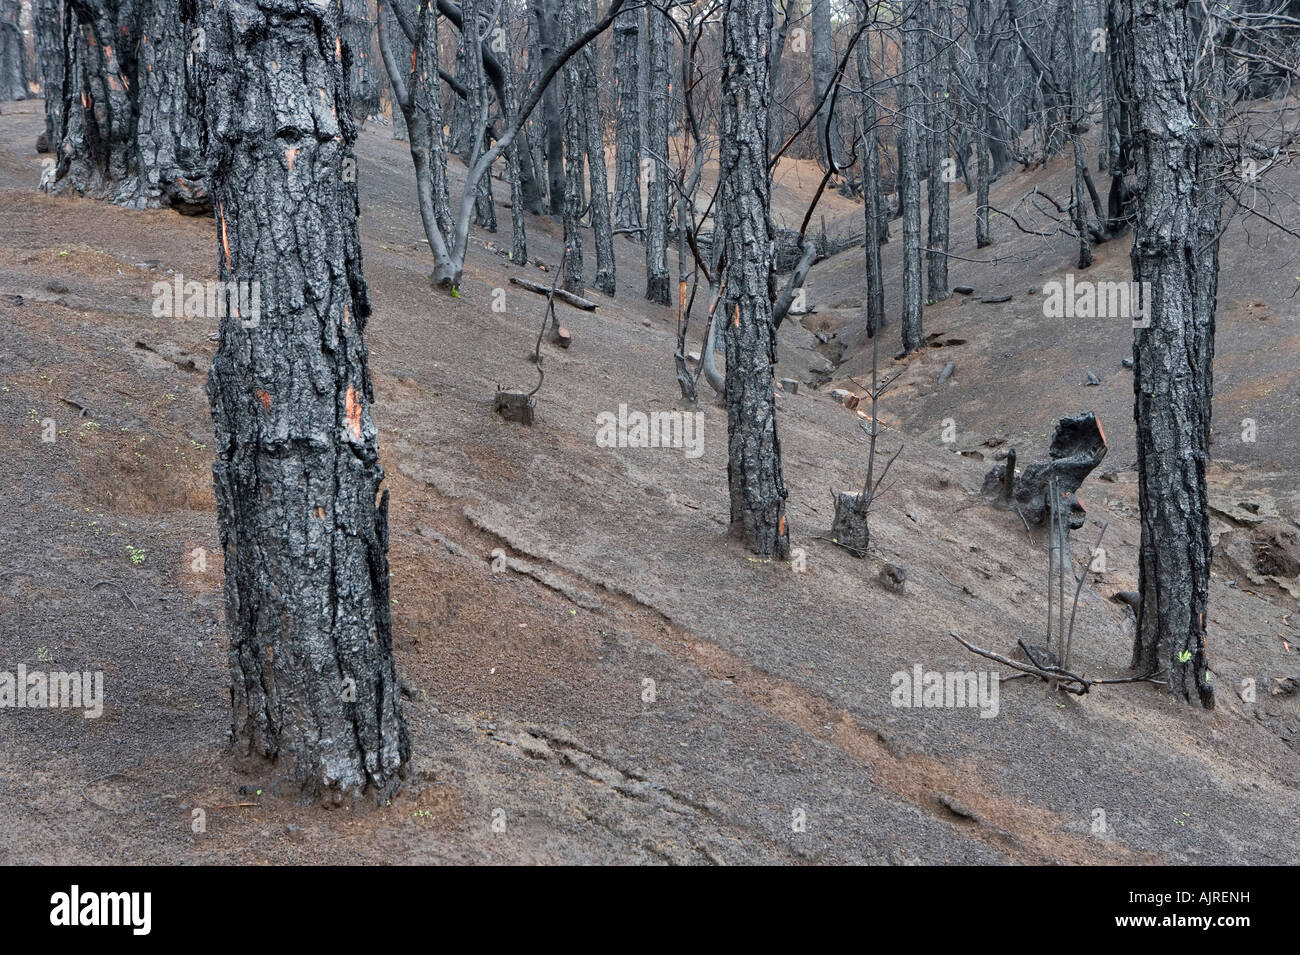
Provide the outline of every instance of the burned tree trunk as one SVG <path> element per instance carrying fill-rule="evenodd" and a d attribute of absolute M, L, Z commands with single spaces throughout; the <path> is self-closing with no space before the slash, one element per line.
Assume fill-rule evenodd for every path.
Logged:
<path fill-rule="evenodd" d="M 619 14 L 614 27 L 614 72 L 617 91 L 617 105 L 615 177 L 613 224 L 616 229 L 639 230 L 642 225 L 640 178 L 641 173 L 640 102 L 638 78 L 639 59 L 638 55 L 640 23 L 636 10 Z"/>
<path fill-rule="evenodd" d="M 814 104 L 820 104 L 817 116 L 818 152 L 823 168 L 830 168 L 841 151 L 829 98 L 823 99 L 832 81 L 835 69 L 835 60 L 833 53 L 830 0 L 810 0 L 810 21 L 812 45 L 812 71 Z"/>
<path fill-rule="evenodd" d="M 216 435 L 214 478 L 224 552 L 233 709 L 232 736 L 236 750 L 273 760 L 293 784 L 336 801 L 372 789 L 382 795 L 393 790 L 411 749 L 401 711 L 391 645 L 387 518 L 363 331 L 370 311 L 357 222 L 359 207 L 347 76 L 341 55 L 339 7 L 307 0 L 215 0 L 205 17 L 204 122 L 214 195 L 219 276 L 225 282 L 259 283 L 261 311 L 224 317 L 208 384 Z"/>
<path fill-rule="evenodd" d="M 1091 187 L 1081 138 L 1085 120 L 1083 81 L 1080 70 L 1076 0 L 1062 0 L 1069 72 L 1067 80 L 1069 96 L 1067 119 L 1074 164 L 1074 194 L 1071 208 L 1072 220 L 1078 241 L 1077 268 L 1084 269 L 1091 265 L 1093 257 L 1085 195 Z"/>
<path fill-rule="evenodd" d="M 949 185 L 956 166 L 950 155 L 949 131 L 951 123 L 949 89 L 953 67 L 952 14 L 949 0 L 933 0 L 931 21 L 933 30 L 930 46 L 930 88 L 928 97 L 927 124 L 929 128 L 928 208 L 927 295 L 929 302 L 940 302 L 950 297 L 948 274 L 949 221 Z"/>
<path fill-rule="evenodd" d="M 409 64 L 411 60 L 412 44 L 403 31 L 393 9 L 393 4 L 405 2 L 405 0 L 380 0 L 378 7 L 377 32 L 380 39 L 379 45 L 382 59 L 386 44 L 395 62 L 401 64 Z M 393 139 L 399 141 L 409 141 L 405 117 L 386 67 L 384 75 L 386 81 L 391 112 Z"/>
<path fill-rule="evenodd" d="M 901 26 L 903 37 L 903 77 L 899 87 L 901 122 L 898 133 L 899 144 L 899 192 L 903 223 L 903 288 L 902 343 L 905 353 L 911 353 L 924 345 L 922 318 L 921 227 L 919 169 L 919 145 L 924 133 L 925 102 L 919 83 L 922 67 L 922 48 L 925 27 L 920 13 L 929 0 L 909 0 Z"/>
<path fill-rule="evenodd" d="M 883 329 L 886 321 L 884 301 L 884 278 L 880 252 L 881 240 L 881 182 L 877 126 L 878 116 L 875 100 L 874 77 L 871 65 L 869 35 L 864 35 L 858 44 L 856 52 L 861 92 L 861 124 L 864 131 L 861 146 L 864 210 L 864 238 L 866 269 L 866 292 L 863 303 L 868 334 L 874 337 Z M 859 27 L 865 25 L 868 14 L 864 6 L 859 13 Z"/>
<path fill-rule="evenodd" d="M 606 295 L 615 295 L 615 267 L 610 202 L 608 190 L 604 135 L 604 117 L 601 108 L 597 81 L 594 45 L 588 45 L 581 53 L 580 71 L 582 84 L 584 129 L 589 181 L 590 220 L 596 253 L 595 287 Z M 580 0 L 590 14 L 590 0 Z"/>
<path fill-rule="evenodd" d="M 989 4 L 981 0 L 968 0 L 968 15 L 974 34 L 976 98 L 974 140 L 976 156 L 976 234 L 977 248 L 984 248 L 992 243 L 989 220 L 989 195 L 991 174 L 990 135 L 991 119 L 990 96 L 990 81 L 992 50 L 991 25 L 989 21 Z"/>
<path fill-rule="evenodd" d="M 525 130 L 522 129 L 506 153 L 507 171 L 511 192 L 512 243 L 510 260 L 516 264 L 526 264 L 528 260 L 526 232 L 526 213 L 532 205 L 525 187 L 525 170 L 531 163 Z M 516 89 L 513 57 L 506 56 L 504 64 L 503 86 L 505 94 L 504 112 L 507 124 L 514 125 L 519 112 L 519 104 Z"/>
<path fill-rule="evenodd" d="M 646 299 L 661 305 L 670 305 L 670 277 L 667 264 L 667 236 L 669 216 L 668 176 L 668 143 L 671 40 L 663 13 L 653 6 L 647 6 L 647 63 L 648 95 L 647 122 L 645 147 L 648 161 L 645 166 L 647 178 L 646 243 Z"/>
<path fill-rule="evenodd" d="M 581 220 L 586 207 L 584 199 L 584 161 L 585 157 L 584 92 L 578 57 L 574 57 L 564 68 L 564 165 L 565 169 L 563 223 L 564 241 L 564 289 L 580 296 L 585 292 L 584 264 Z M 567 47 L 577 33 L 577 0 L 559 0 L 562 5 L 562 44 Z"/>
<path fill-rule="evenodd" d="M 63 97 L 63 124 L 55 179 L 48 189 L 54 193 L 69 192 L 107 199 L 136 208 L 174 207 L 189 214 L 206 213 L 212 205 L 201 179 L 203 164 L 197 123 L 191 119 L 196 92 L 191 75 L 194 58 L 203 50 L 206 38 L 196 21 L 192 2 L 181 3 L 179 11 L 164 0 L 149 0 L 136 4 L 119 4 L 104 0 L 67 0 L 64 13 L 65 61 Z"/>
<path fill-rule="evenodd" d="M 29 94 L 24 40 L 19 21 L 22 10 L 21 0 L 0 0 L 0 100 L 24 100 Z"/>
<path fill-rule="evenodd" d="M 788 557 L 789 541 L 785 507 L 787 493 L 782 474 L 780 446 L 776 425 L 773 371 L 776 343 L 769 288 L 771 283 L 770 180 L 767 152 L 769 96 L 768 55 L 772 13 L 768 0 L 727 0 L 723 14 L 723 58 L 720 172 L 722 232 L 726 246 L 726 289 L 716 318 L 725 322 L 726 383 L 725 394 L 728 411 L 728 472 L 731 528 L 755 554 Z"/>
<path fill-rule="evenodd" d="M 1167 669 L 1171 690 L 1180 698 L 1213 707 L 1214 693 L 1207 667 L 1205 641 L 1211 550 L 1206 474 L 1208 468 L 1220 197 L 1213 154 L 1206 145 L 1214 131 L 1201 129 L 1196 90 L 1190 86 L 1196 49 L 1190 38 L 1187 8 L 1176 0 L 1123 0 L 1123 28 L 1111 41 L 1124 44 L 1129 96 L 1124 102 L 1134 143 L 1132 157 L 1136 175 L 1137 213 L 1131 258 L 1134 279 L 1144 291 L 1149 317 L 1134 332 L 1134 379 L 1141 530 L 1139 578 L 1141 601 L 1132 665 L 1144 673 Z"/>
<path fill-rule="evenodd" d="M 565 118 L 561 110 L 558 92 L 553 84 L 547 87 L 542 98 L 543 122 L 545 133 L 544 145 L 548 179 L 550 215 L 563 215 L 565 200 L 565 181 L 564 140 Z M 558 39 L 561 28 L 558 6 L 561 0 L 532 0 L 540 71 L 547 69 L 556 56 Z"/>
<path fill-rule="evenodd" d="M 471 167 L 479 154 L 489 148 L 488 117 L 491 96 L 484 73 L 482 39 L 491 11 L 480 12 L 477 0 L 460 0 L 461 20 L 456 59 L 457 77 L 464 95 L 453 99 L 455 107 L 452 111 L 453 149 L 464 161 L 467 168 Z M 497 222 L 489 172 L 475 184 L 473 224 L 492 232 L 497 230 Z"/>
<path fill-rule="evenodd" d="M 791 23 L 791 14 L 795 6 L 794 0 L 774 0 L 774 19 L 772 37 L 770 45 L 769 108 L 769 152 L 774 153 L 783 145 L 782 136 L 783 127 L 782 116 L 782 79 L 786 45 Z"/>
<path fill-rule="evenodd" d="M 410 10 L 403 5 L 407 0 L 384 0 L 379 19 L 379 39 L 396 107 L 402 112 L 407 129 L 409 148 L 415 172 L 419 213 L 426 237 L 434 256 L 435 269 L 430 281 L 437 287 L 455 289 L 460 283 L 463 263 L 456 261 L 448 242 L 452 227 L 446 169 L 447 161 L 437 74 L 438 14 L 430 5 L 421 6 L 417 22 L 412 23 Z M 389 30 L 392 23 L 398 24 L 397 33 L 406 39 L 410 53 L 399 62 Z M 392 20 L 385 16 L 385 10 L 392 14 Z"/>
<path fill-rule="evenodd" d="M 37 59 L 44 102 L 45 126 L 44 133 L 38 139 L 38 152 L 54 152 L 62 138 L 63 114 L 64 39 L 62 0 L 34 0 L 33 18 Z"/>
<path fill-rule="evenodd" d="M 369 14 L 367 0 L 343 0 L 343 46 L 345 59 L 348 65 L 348 78 L 350 87 L 353 118 L 361 125 L 379 109 L 380 78 L 371 59 L 372 37 L 374 26 Z"/>

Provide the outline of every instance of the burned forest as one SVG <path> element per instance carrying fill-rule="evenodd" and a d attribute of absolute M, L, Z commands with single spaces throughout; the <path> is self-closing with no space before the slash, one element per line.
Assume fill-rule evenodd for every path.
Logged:
<path fill-rule="evenodd" d="M 1269 867 L 1300 859 L 1300 117 L 1300 2 L 1292 0 L 92 0 L 0 0 L 0 703 L 3 860 L 22 865 L 981 865 Z M 1092 909 L 1086 924 L 1250 925 L 1255 897 L 1226 871 L 1167 903 L 1137 878 L 1052 883 Z M 110 924 L 90 874 L 55 878 L 50 925 Z M 990 903 L 1015 889 L 999 875 L 978 890 Z"/>

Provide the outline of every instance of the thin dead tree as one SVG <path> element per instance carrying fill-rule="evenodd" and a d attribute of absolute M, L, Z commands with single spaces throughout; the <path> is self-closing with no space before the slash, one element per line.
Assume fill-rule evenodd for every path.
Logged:
<path fill-rule="evenodd" d="M 421 221 L 434 257 L 433 285 L 458 294 L 480 182 L 491 170 L 495 162 L 509 149 L 555 79 L 573 57 L 611 25 L 625 1 L 612 0 L 605 13 L 549 60 L 513 118 L 503 123 L 499 137 L 488 146 L 490 100 L 483 96 L 475 125 L 481 133 L 474 138 L 459 203 L 450 210 L 450 223 L 445 228 L 437 206 L 438 181 L 445 182 L 446 154 L 438 105 L 440 76 L 437 64 L 437 13 L 427 0 L 421 6 L 418 17 L 413 17 L 401 0 L 382 0 L 412 47 L 411 68 L 406 69 L 397 59 L 386 34 L 384 16 L 379 18 L 380 43 L 394 98 L 404 114 L 410 133 L 411 152 L 416 174 Z"/>

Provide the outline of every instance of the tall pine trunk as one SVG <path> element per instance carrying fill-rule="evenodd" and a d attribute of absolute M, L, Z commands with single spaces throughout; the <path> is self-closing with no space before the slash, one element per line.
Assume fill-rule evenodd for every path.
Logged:
<path fill-rule="evenodd" d="M 580 296 L 585 290 L 584 265 L 581 219 L 586 207 L 584 192 L 584 163 L 586 155 L 584 113 L 584 89 L 579 65 L 581 57 L 573 57 L 563 69 L 564 139 L 564 165 L 565 169 L 563 223 L 564 241 L 564 288 Z M 561 17 L 562 29 L 560 45 L 566 48 L 578 34 L 577 15 L 578 0 L 558 0 L 562 5 Z"/>
<path fill-rule="evenodd" d="M 1121 14 L 1124 20 L 1118 42 L 1126 45 L 1128 123 L 1133 139 L 1132 159 L 1136 176 L 1137 214 L 1131 258 L 1134 280 L 1148 288 L 1149 327 L 1135 329 L 1134 378 L 1141 531 L 1139 558 L 1140 609 L 1132 664 L 1143 672 L 1167 671 L 1173 694 L 1211 708 L 1215 701 L 1204 652 L 1211 552 L 1206 473 L 1208 468 L 1220 200 L 1214 151 L 1206 144 L 1214 130 L 1206 130 L 1191 81 L 1195 52 L 1185 6 L 1177 0 L 1123 0 Z"/>
<path fill-rule="evenodd" d="M 542 101 L 542 120 L 544 132 L 544 149 L 548 180 L 548 207 L 551 215 L 563 215 L 565 199 L 564 118 L 556 83 L 552 83 L 545 90 Z M 560 0 L 532 0 L 533 24 L 537 39 L 537 65 L 539 73 L 547 69 L 556 56 L 561 28 L 559 9 Z"/>
<path fill-rule="evenodd" d="M 923 71 L 922 54 L 925 25 L 921 12 L 928 7 L 928 0 L 909 0 L 901 25 L 904 74 L 899 85 L 901 122 L 899 128 L 899 191 L 903 225 L 903 282 L 902 345 L 907 354 L 923 346 L 924 340 L 922 321 L 921 229 L 919 167 L 919 144 L 924 134 L 925 98 L 919 84 Z"/>
<path fill-rule="evenodd" d="M 22 5 L 20 0 L 0 0 L 0 100 L 24 100 L 29 94 L 24 40 L 20 24 Z"/>
<path fill-rule="evenodd" d="M 372 38 L 374 23 L 370 17 L 368 0 L 342 0 L 343 10 L 343 43 L 345 59 L 348 64 L 351 106 L 353 118 L 361 125 L 378 110 L 381 80 L 375 65 L 371 60 Z"/>
<path fill-rule="evenodd" d="M 975 108 L 976 198 L 976 236 L 977 248 L 983 248 L 992 244 L 989 215 L 989 199 L 991 172 L 990 130 L 991 125 L 990 82 L 992 50 L 991 25 L 989 21 L 989 4 L 983 0 L 969 0 L 968 13 L 974 34 L 976 99 Z"/>
<path fill-rule="evenodd" d="M 205 14 L 204 123 L 216 208 L 216 248 L 221 281 L 259 283 L 261 312 L 224 317 L 208 384 L 216 435 L 214 478 L 225 561 L 226 618 L 232 683 L 232 739 L 236 750 L 274 760 L 285 778 L 305 790 L 332 798 L 393 790 L 410 751 L 391 648 L 387 514 L 363 332 L 370 310 L 358 228 L 359 201 L 339 8 L 311 0 L 215 0 Z"/>
<path fill-rule="evenodd" d="M 639 230 L 642 226 L 641 176 L 640 98 L 638 80 L 640 17 L 636 10 L 619 13 L 614 26 L 614 73 L 617 92 L 615 135 L 616 140 L 615 179 L 613 221 L 615 229 Z"/>
<path fill-rule="evenodd" d="M 191 76 L 194 59 L 205 47 L 205 34 L 198 28 L 193 0 L 141 0 L 137 3 L 117 3 L 110 0 L 67 0 L 64 7 L 65 59 L 63 85 L 63 125 L 57 149 L 58 163 L 54 180 L 47 188 L 53 193 L 74 192 L 137 208 L 173 207 L 190 214 L 206 213 L 212 207 L 202 177 L 204 159 L 200 148 L 198 124 L 192 117 L 197 93 Z"/>
<path fill-rule="evenodd" d="M 45 126 L 43 137 L 40 141 L 45 147 L 40 152 L 53 152 L 61 140 L 63 128 L 63 94 L 64 48 L 62 0 L 35 0 L 33 7 L 33 21 L 38 64 L 44 104 Z"/>
<path fill-rule="evenodd" d="M 671 41 L 664 15 L 655 7 L 649 5 L 646 9 L 647 23 L 647 63 L 648 97 L 645 146 L 648 161 L 645 166 L 647 177 L 646 240 L 646 299 L 661 305 L 670 305 L 670 279 L 667 263 L 667 238 L 669 215 L 668 179 L 668 143 Z"/>
<path fill-rule="evenodd" d="M 813 96 L 815 104 L 820 104 L 816 122 L 818 138 L 817 153 L 820 157 L 823 168 L 829 168 L 840 151 L 837 127 L 831 114 L 829 98 L 823 99 L 832 81 L 836 66 L 833 48 L 830 0 L 810 0 L 810 21 L 812 45 Z"/>
<path fill-rule="evenodd" d="M 930 46 L 930 87 L 928 100 L 927 123 L 929 129 L 928 206 L 927 299 L 933 303 L 950 298 L 948 273 L 949 221 L 949 186 L 955 167 L 950 151 L 949 132 L 951 123 L 949 89 L 953 69 L 951 0 L 933 0 L 931 21 L 933 30 Z"/>
<path fill-rule="evenodd" d="M 600 102 L 596 69 L 596 49 L 594 44 L 590 44 L 579 53 L 583 101 L 584 129 L 589 181 L 590 217 L 596 256 L 595 287 L 606 295 L 615 295 L 615 268 L 604 134 L 604 117 Z M 575 0 L 593 20 L 597 14 L 592 13 L 589 0 Z"/>
<path fill-rule="evenodd" d="M 725 322 L 724 336 L 726 359 L 725 397 L 728 410 L 728 471 L 731 528 L 755 554 L 788 557 L 789 541 L 779 439 L 777 435 L 773 369 L 776 359 L 776 336 L 770 294 L 772 275 L 772 238 L 770 226 L 770 177 L 768 169 L 769 46 L 772 12 L 769 0 L 727 0 L 723 14 L 723 57 L 720 177 L 721 240 L 726 243 L 726 289 L 716 317 Z"/>
<path fill-rule="evenodd" d="M 874 337 L 884 328 L 886 320 L 884 301 L 884 281 L 880 250 L 881 242 L 881 179 L 877 128 L 878 116 L 875 99 L 874 76 L 871 64 L 870 33 L 861 38 L 856 49 L 861 95 L 861 123 L 864 131 L 861 146 L 863 184 L 866 290 L 863 304 L 868 334 Z M 865 5 L 859 12 L 859 26 L 864 26 L 868 15 Z"/>

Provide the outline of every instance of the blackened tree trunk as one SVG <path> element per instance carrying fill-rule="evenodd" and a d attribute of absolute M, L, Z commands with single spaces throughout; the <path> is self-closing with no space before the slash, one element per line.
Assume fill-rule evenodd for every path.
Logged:
<path fill-rule="evenodd" d="M 343 0 L 343 43 L 344 55 L 347 62 L 353 117 L 361 125 L 377 111 L 379 105 L 380 77 L 371 58 L 373 23 L 368 8 L 368 0 Z"/>
<path fill-rule="evenodd" d="M 205 34 L 198 28 L 193 2 L 182 2 L 178 8 L 169 0 L 141 0 L 135 3 L 116 3 L 109 0 L 66 0 L 64 13 L 65 65 L 63 88 L 63 123 L 55 180 L 47 187 L 52 193 L 75 192 L 138 208 L 173 207 L 190 214 L 206 213 L 212 207 L 201 178 L 203 163 L 197 122 L 192 119 L 196 92 L 190 66 L 205 46 Z"/>
<path fill-rule="evenodd" d="M 38 152 L 51 152 L 56 148 L 62 138 L 64 53 L 63 20 L 62 0 L 36 0 L 33 9 L 33 19 L 37 59 L 44 102 L 45 128 L 42 139 L 38 139 Z"/>
<path fill-rule="evenodd" d="M 791 23 L 791 16 L 796 0 L 774 0 L 774 19 L 772 37 L 770 48 L 769 107 L 769 151 L 774 153 L 782 146 L 783 116 L 782 83 L 783 67 L 786 59 L 785 50 Z"/>
<path fill-rule="evenodd" d="M 378 34 L 384 38 L 396 63 L 409 64 L 411 60 L 412 45 L 401 28 L 392 8 L 394 2 L 403 3 L 407 0 L 380 0 L 377 19 Z M 405 116 L 394 90 L 386 68 L 384 76 L 390 101 L 393 139 L 400 141 L 409 141 Z M 384 43 L 382 40 L 380 46 L 382 55 Z"/>
<path fill-rule="evenodd" d="M 408 0 L 384 0 L 378 23 L 380 44 L 396 106 L 403 112 L 415 175 L 419 215 L 436 262 L 431 280 L 436 287 L 455 289 L 460 284 L 462 263 L 457 260 L 448 237 L 452 236 L 452 221 L 446 170 L 447 160 L 437 73 L 438 15 L 431 5 L 421 5 L 417 20 L 412 24 Z M 393 23 L 400 26 L 396 33 L 407 38 L 409 54 L 399 62 L 389 31 Z M 393 15 L 391 20 L 384 15 L 386 10 Z"/>
<path fill-rule="evenodd" d="M 453 98 L 453 148 L 469 168 L 478 155 L 489 147 L 488 118 L 491 96 L 484 70 L 482 40 L 485 31 L 490 28 L 491 9 L 481 11 L 478 0 L 460 0 L 461 20 L 456 59 L 457 77 L 464 95 Z M 475 186 L 473 223 L 489 232 L 496 232 L 497 222 L 489 172 Z"/>
<path fill-rule="evenodd" d="M 899 128 L 899 192 L 903 223 L 903 284 L 902 345 L 907 354 L 923 346 L 924 339 L 922 321 L 921 228 L 918 145 L 924 134 L 925 99 L 918 83 L 923 69 L 921 52 L 924 41 L 924 27 L 920 11 L 928 4 L 928 0 L 909 0 L 901 23 L 903 52 L 903 76 L 899 85 L 901 122 Z"/>
<path fill-rule="evenodd" d="M 768 143 L 769 81 L 768 62 L 772 9 L 768 0 L 727 0 L 723 14 L 723 60 L 720 176 L 721 236 L 726 245 L 726 289 L 716 317 L 725 322 L 726 381 L 725 394 L 728 411 L 728 472 L 731 528 L 755 554 L 785 558 L 789 552 L 789 540 L 773 386 L 776 342 L 770 295 L 772 277 Z"/>
<path fill-rule="evenodd" d="M 974 141 L 976 157 L 976 239 L 978 249 L 992 244 L 989 217 L 989 196 L 991 175 L 990 134 L 991 120 L 990 85 L 992 39 L 988 3 L 983 0 L 969 0 L 968 15 L 974 33 L 976 101 L 975 106 L 975 130 Z"/>
<path fill-rule="evenodd" d="M 584 93 L 578 57 L 574 57 L 564 68 L 563 79 L 565 172 L 563 221 L 564 243 L 564 288 L 580 296 L 585 290 L 584 265 L 581 220 L 585 209 L 584 192 L 585 128 L 583 115 Z M 566 47 L 577 34 L 577 0 L 561 0 L 562 44 Z"/>
<path fill-rule="evenodd" d="M 545 131 L 544 145 L 548 178 L 549 210 L 552 215 L 563 215 L 565 201 L 564 118 L 561 109 L 559 93 L 553 83 L 546 88 L 542 101 L 543 126 Z M 540 71 L 547 69 L 556 56 L 560 29 L 559 0 L 532 0 Z"/>
<path fill-rule="evenodd" d="M 810 0 L 810 21 L 812 45 L 812 70 L 814 103 L 820 104 L 817 116 L 818 152 L 823 168 L 830 168 L 840 151 L 837 128 L 831 113 L 829 98 L 823 99 L 832 81 L 836 66 L 833 50 L 830 0 Z"/>
<path fill-rule="evenodd" d="M 1191 81 L 1195 48 L 1190 36 L 1187 9 L 1179 0 L 1122 0 L 1122 32 L 1111 41 L 1124 44 L 1130 96 L 1124 100 L 1134 144 L 1137 214 L 1131 259 L 1134 279 L 1146 289 L 1150 326 L 1135 330 L 1134 378 L 1141 529 L 1139 581 L 1141 599 L 1132 665 L 1143 672 L 1167 671 L 1174 695 L 1210 707 L 1215 701 L 1204 652 L 1211 550 L 1206 477 L 1212 398 L 1212 369 L 1220 199 L 1213 151 L 1205 145 L 1214 135 L 1204 124 Z"/>
<path fill-rule="evenodd" d="M 645 167 L 648 178 L 646 218 L 646 299 L 661 305 L 670 305 L 670 277 L 667 264 L 667 238 L 669 214 L 668 179 L 670 175 L 668 164 L 668 143 L 671 40 L 663 13 L 654 6 L 646 6 L 648 99 L 645 147 L 648 161 Z"/>
<path fill-rule="evenodd" d="M 875 100 L 874 75 L 871 63 L 870 34 L 866 34 L 859 42 L 855 51 L 861 89 L 861 126 L 864 131 L 861 146 L 865 233 L 866 293 L 863 304 L 868 334 L 874 337 L 885 327 L 884 282 L 880 251 L 881 241 L 881 179 L 878 142 L 878 113 Z M 859 27 L 864 26 L 869 15 L 865 3 L 859 10 Z"/>
<path fill-rule="evenodd" d="M 362 267 L 352 123 L 338 6 L 308 0 L 215 0 L 205 16 L 204 119 L 215 202 L 219 273 L 222 281 L 260 283 L 260 314 L 224 317 L 208 386 L 216 434 L 215 484 L 225 565 L 235 748 L 273 760 L 291 782 L 336 801 L 371 790 L 383 795 L 393 789 L 411 750 L 401 710 L 391 644 L 386 490 L 383 494 L 364 330 L 370 307 Z"/>
<path fill-rule="evenodd" d="M 928 99 L 927 124 L 929 128 L 928 207 L 927 297 L 932 303 L 950 298 L 948 275 L 949 222 L 949 184 L 955 173 L 955 161 L 951 158 L 949 136 L 951 123 L 949 90 L 953 67 L 952 17 L 950 0 L 932 0 L 930 21 L 933 27 L 929 69 L 931 80 Z"/>
<path fill-rule="evenodd" d="M 0 100 L 23 100 L 29 95 L 26 64 L 25 47 L 20 22 L 22 7 L 20 0 L 0 0 Z"/>
<path fill-rule="evenodd" d="M 1074 161 L 1074 194 L 1071 209 L 1072 221 L 1078 241 L 1077 267 L 1086 270 L 1092 263 L 1092 242 L 1088 219 L 1086 195 L 1092 188 L 1081 138 L 1085 121 L 1085 109 L 1084 80 L 1080 73 L 1076 0 L 1061 0 L 1069 70 L 1067 78 L 1069 101 L 1067 113 L 1068 131 Z"/>
<path fill-rule="evenodd" d="M 594 44 L 586 46 L 579 55 L 583 100 L 584 134 L 587 156 L 590 204 L 590 219 L 596 255 L 595 287 L 606 295 L 615 295 L 615 266 L 604 135 L 604 117 L 600 102 L 597 79 Z M 590 0 L 579 0 L 581 6 L 591 19 L 596 18 L 590 7 Z"/>
<path fill-rule="evenodd" d="M 510 258 L 515 264 L 526 264 L 528 260 L 526 234 L 526 213 L 532 204 L 525 186 L 525 168 L 531 164 L 527 142 L 526 131 L 522 129 L 506 152 L 507 174 L 511 189 L 512 248 Z M 504 111 L 509 125 L 514 125 L 518 114 L 519 104 L 516 90 L 514 58 L 506 55 L 503 65 L 503 87 L 505 95 Z"/>
<path fill-rule="evenodd" d="M 639 230 L 642 226 L 641 176 L 640 101 L 638 79 L 640 18 L 636 10 L 620 13 L 614 25 L 614 74 L 617 91 L 615 138 L 615 179 L 613 221 L 615 229 Z"/>

